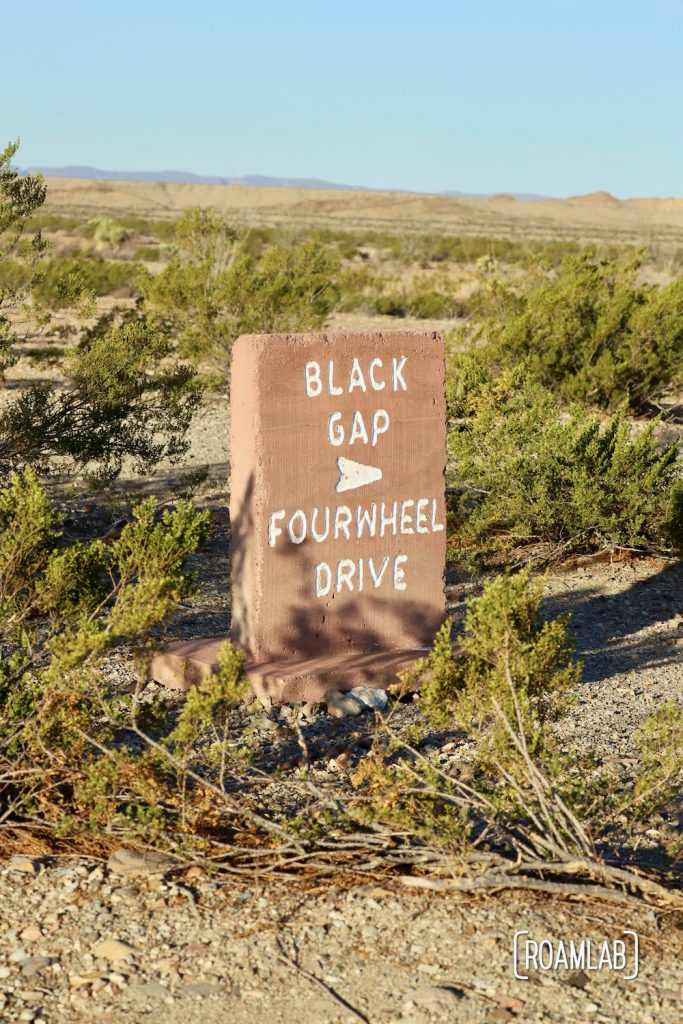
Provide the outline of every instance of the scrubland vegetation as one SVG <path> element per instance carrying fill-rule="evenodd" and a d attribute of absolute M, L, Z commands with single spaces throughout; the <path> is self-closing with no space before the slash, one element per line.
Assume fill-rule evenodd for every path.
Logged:
<path fill-rule="evenodd" d="M 566 619 L 542 620 L 540 566 L 607 550 L 675 557 L 683 547 L 683 470 L 677 448 L 660 440 L 661 416 L 674 417 L 683 384 L 683 277 L 648 285 L 646 272 L 663 268 L 657 252 L 583 249 L 577 244 L 365 232 L 234 227 L 209 210 L 192 210 L 176 222 L 104 217 L 94 222 L 43 213 L 45 184 L 12 171 L 13 146 L 0 157 L 0 372 L 24 356 L 58 367 L 51 378 L 5 392 L 0 408 L 0 821 L 5 829 L 33 831 L 55 844 L 116 836 L 231 862 L 296 850 L 300 865 L 333 859 L 334 846 L 401 849 L 404 867 L 419 863 L 419 850 L 437 858 L 486 851 L 492 864 L 514 865 L 518 880 L 576 876 L 577 886 L 610 885 L 665 900 L 665 890 L 646 876 L 629 873 L 616 851 L 635 848 L 652 812 L 676 801 L 683 769 L 683 708 L 674 704 L 660 708 L 641 723 L 639 768 L 627 794 L 612 792 L 597 762 L 563 753 L 554 733 L 581 677 Z M 445 774 L 418 747 L 418 736 L 378 717 L 375 744 L 354 775 L 354 796 L 320 802 L 320 812 L 295 817 L 265 813 L 249 775 L 250 745 L 234 731 L 235 706 L 244 695 L 241 657 L 226 645 L 220 674 L 191 692 L 179 713 L 158 696 L 144 698 L 144 664 L 134 693 L 123 694 L 108 683 L 106 658 L 115 650 L 144 652 L 196 584 L 196 555 L 210 528 L 209 515 L 180 496 L 164 511 L 152 499 L 124 512 L 116 531 L 82 540 L 69 535 L 50 489 L 54 475 L 77 474 L 92 488 L 115 481 L 129 457 L 137 471 L 148 473 L 163 459 L 181 462 L 188 446 L 187 431 L 209 382 L 224 382 L 231 342 L 240 332 L 315 331 L 347 314 L 418 319 L 444 330 L 448 354 L 450 556 L 463 567 L 488 574 L 482 595 L 470 603 L 455 662 L 448 624 L 404 686 L 421 679 L 425 724 L 454 729 L 475 742 L 470 780 Z M 680 842 L 665 850 L 671 882 L 680 863 Z M 305 757 L 295 785 L 307 785 Z M 683 263 L 675 253 L 665 257 L 668 268 Z"/>

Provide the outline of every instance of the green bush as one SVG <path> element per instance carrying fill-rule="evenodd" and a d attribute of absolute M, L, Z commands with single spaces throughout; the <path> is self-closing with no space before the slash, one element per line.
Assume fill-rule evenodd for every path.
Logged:
<path fill-rule="evenodd" d="M 556 558 L 573 552 L 623 547 L 652 551 L 680 550 L 683 545 L 683 468 L 674 444 L 660 451 L 655 441 L 653 423 L 640 430 L 630 425 L 621 411 L 603 423 L 578 407 L 564 415 L 552 394 L 522 371 L 508 372 L 495 382 L 476 361 L 466 359 L 450 384 L 449 478 L 456 491 L 451 503 L 450 525 L 455 547 L 467 556 L 487 554 L 531 542 L 549 542 Z"/>
<path fill-rule="evenodd" d="M 0 304 L 4 296 L 6 302 L 8 295 L 22 293 L 29 285 L 33 276 L 33 269 L 22 260 L 10 258 L 6 258 L 0 261 Z"/>
<path fill-rule="evenodd" d="M 153 498 L 137 507 L 117 539 L 66 542 L 58 518 L 32 470 L 13 475 L 0 495 L 0 705 L 0 803 L 4 820 L 28 820 L 48 834 L 100 833 L 110 829 L 140 835 L 148 842 L 159 835 L 164 819 L 180 829 L 189 798 L 180 776 L 192 765 L 190 747 L 200 732 L 210 735 L 212 715 L 219 710 L 219 702 L 235 695 L 242 659 L 223 653 L 223 670 L 207 694 L 205 688 L 191 695 L 166 742 L 174 760 L 134 752 L 124 740 L 145 722 L 160 724 L 167 716 L 157 700 L 139 707 L 136 699 L 111 692 L 102 673 L 102 659 L 117 647 L 148 644 L 150 631 L 165 624 L 181 599 L 195 592 L 195 579 L 187 564 L 206 534 L 209 515 L 184 502 L 158 516 Z"/>
<path fill-rule="evenodd" d="M 165 457 L 176 463 L 187 450 L 186 432 L 201 397 L 193 369 L 183 365 L 164 365 L 171 348 L 168 340 L 142 320 L 115 327 L 67 359 L 66 368 L 71 383 L 57 392 L 50 384 L 33 386 L 0 411 L 0 477 L 29 464 L 45 474 L 57 464 L 61 469 L 89 471 L 93 485 L 111 481 L 120 473 L 125 457 L 131 458 L 137 471 L 145 472 Z"/>
<path fill-rule="evenodd" d="M 550 733 L 546 723 L 561 716 L 572 701 L 574 688 L 580 679 L 581 667 L 573 661 L 573 645 L 568 633 L 568 617 L 560 617 L 546 621 L 539 615 L 545 577 L 532 577 L 528 568 L 515 574 L 506 573 L 488 582 L 482 595 L 468 605 L 458 656 L 454 658 L 450 637 L 450 621 L 438 633 L 432 653 L 417 668 L 425 681 L 422 690 L 422 705 L 436 724 L 443 725 L 454 721 L 468 733 L 476 735 L 479 740 L 478 756 L 480 764 L 488 766 L 492 760 L 505 765 L 510 771 L 523 772 L 518 751 L 505 725 L 505 720 L 518 722 L 522 726 L 528 753 L 537 758 L 546 757 L 549 749 Z"/>
<path fill-rule="evenodd" d="M 431 319 L 448 319 L 458 316 L 461 311 L 460 303 L 451 296 L 440 291 L 423 287 L 415 289 L 410 297 L 409 308 L 410 315 L 418 318 Z"/>
<path fill-rule="evenodd" d="M 408 289 L 390 289 L 379 294 L 371 305 L 374 311 L 381 315 L 401 317 L 409 316 L 422 319 L 448 319 L 458 316 L 461 311 L 461 303 L 451 295 L 430 287 L 423 281 Z"/>
<path fill-rule="evenodd" d="M 129 231 L 121 224 L 109 217 L 103 217 L 95 221 L 93 227 L 93 237 L 95 241 L 101 244 L 116 247 L 129 237 Z"/>
<path fill-rule="evenodd" d="M 582 668 L 573 658 L 567 617 L 545 619 L 540 610 L 545 581 L 526 570 L 514 575 L 508 573 L 488 581 L 480 597 L 468 601 L 463 633 L 453 646 L 450 621 L 442 628 L 429 655 L 404 674 L 404 684 L 422 683 L 420 702 L 433 726 L 460 729 L 472 742 L 465 763 L 449 772 L 415 747 L 415 727 L 396 735 L 388 722 L 389 744 L 377 743 L 371 757 L 364 761 L 353 779 L 359 790 L 359 806 L 351 808 L 362 822 L 387 825 L 404 837 L 411 834 L 428 847 L 466 854 L 484 848 L 494 855 L 508 854 L 518 870 L 541 868 L 541 878 L 574 872 L 588 879 L 609 879 L 605 861 L 619 845 L 637 848 L 650 815 L 678 799 L 683 768 L 683 708 L 671 702 L 642 721 L 635 739 L 641 757 L 631 786 L 615 788 L 596 757 L 565 752 L 553 725 L 573 703 Z M 672 859 L 680 855 L 679 843 L 674 841 L 666 851 Z M 628 877 L 622 869 L 616 880 L 621 885 Z"/>
<path fill-rule="evenodd" d="M 637 284 L 638 260 L 620 257 L 601 261 L 590 252 L 565 258 L 554 275 L 536 274 L 518 299 L 518 312 L 513 302 L 502 319 L 489 319 L 479 336 L 485 340 L 483 357 L 499 367 L 511 367 L 524 360 L 540 381 L 564 397 L 612 411 L 625 402 L 631 410 L 646 409 L 663 389 L 683 383 L 683 277 L 662 288 Z"/>
<path fill-rule="evenodd" d="M 0 408 L 0 478 L 15 470 L 31 465 L 44 474 L 55 468 L 88 471 L 94 484 L 108 481 L 119 475 L 125 458 L 130 456 L 136 469 L 147 471 L 164 457 L 177 461 L 187 449 L 186 433 L 201 394 L 190 367 L 166 365 L 172 349 L 167 339 L 141 319 L 114 326 L 102 332 L 93 332 L 86 345 L 66 360 L 67 385 L 59 389 L 48 383 L 32 386 L 20 392 Z M 92 312 L 92 294 L 130 281 L 132 266 L 97 259 L 52 260 L 44 267 L 46 246 L 38 232 L 24 242 L 21 237 L 28 218 L 39 210 L 47 193 L 41 177 L 20 176 L 10 165 L 18 146 L 10 145 L 0 156 L 0 268 L 12 266 L 12 280 L 0 288 L 0 384 L 4 368 L 16 361 L 17 322 L 26 336 L 31 331 L 36 338 L 50 326 L 54 309 L 69 306 Z M 32 351 L 41 351 L 34 343 Z"/>
<path fill-rule="evenodd" d="M 338 261 L 313 241 L 288 248 L 277 244 L 257 257 L 243 251 L 239 236 L 217 216 L 207 211 L 196 209 L 187 211 L 177 227 L 178 252 L 158 275 L 145 274 L 141 278 L 141 289 L 149 312 L 168 334 L 178 338 L 181 352 L 196 358 L 213 358 L 224 361 L 233 339 L 241 333 L 279 331 L 310 331 L 320 327 L 333 307 L 337 294 L 334 281 L 338 268 Z"/>
<path fill-rule="evenodd" d="M 109 295 L 127 288 L 132 294 L 136 291 L 140 268 L 139 264 L 115 260 L 106 260 L 97 254 L 83 257 L 54 258 L 43 263 L 34 283 L 32 292 L 34 300 L 42 306 L 55 310 L 73 305 L 75 292 L 87 292 L 95 296 Z"/>
<path fill-rule="evenodd" d="M 4 384 L 4 371 L 17 361 L 15 346 L 18 329 L 13 315 L 25 308 L 36 272 L 36 267 L 44 255 L 47 247 L 39 231 L 24 241 L 22 234 L 26 222 L 45 201 L 46 187 L 42 176 L 20 176 L 11 163 L 18 149 L 17 142 L 8 144 L 0 154 L 0 385 Z M 38 330 L 45 322 L 44 318 L 35 325 Z"/>

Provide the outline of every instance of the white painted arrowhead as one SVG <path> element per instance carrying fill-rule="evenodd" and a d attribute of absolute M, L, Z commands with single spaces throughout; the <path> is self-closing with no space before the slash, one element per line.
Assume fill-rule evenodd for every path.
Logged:
<path fill-rule="evenodd" d="M 378 468 L 370 466 L 342 457 L 338 457 L 337 464 L 340 473 L 335 489 L 338 493 L 357 488 L 382 479 L 382 471 Z"/>

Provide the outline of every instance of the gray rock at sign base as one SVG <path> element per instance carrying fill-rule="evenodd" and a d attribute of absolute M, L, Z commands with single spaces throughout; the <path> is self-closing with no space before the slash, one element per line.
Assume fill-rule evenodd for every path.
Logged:
<path fill-rule="evenodd" d="M 349 693 L 343 693 L 335 689 L 329 689 L 324 696 L 324 701 L 330 716 L 338 718 L 350 716 L 355 716 L 361 713 L 363 709 L 362 703 Z"/>
<path fill-rule="evenodd" d="M 140 851 L 132 849 L 121 848 L 113 852 L 108 859 L 107 866 L 112 872 L 126 877 L 140 875 L 162 874 L 179 865 L 175 858 L 153 851 Z"/>
<path fill-rule="evenodd" d="M 388 703 L 388 695 L 385 690 L 378 688 L 359 686 L 353 688 L 349 693 L 362 704 L 366 706 L 377 710 L 381 710 L 385 709 Z"/>

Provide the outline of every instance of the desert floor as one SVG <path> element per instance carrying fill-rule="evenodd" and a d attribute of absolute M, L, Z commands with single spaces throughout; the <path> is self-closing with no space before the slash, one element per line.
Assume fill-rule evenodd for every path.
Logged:
<path fill-rule="evenodd" d="M 680 918 L 636 902 L 622 904 L 499 892 L 485 896 L 410 889 L 384 870 L 369 866 L 362 881 L 341 876 L 309 882 L 264 877 L 217 879 L 200 867 L 155 869 L 139 860 L 122 867 L 96 857 L 44 857 L 32 847 L 0 866 L 0 1006 L 2 1021 L 200 1024 L 222 1021 L 314 1024 L 530 1021 L 563 1023 L 670 1024 L 681 1020 L 683 1001 L 683 929 Z M 683 698 L 683 564 L 669 560 L 639 560 L 575 563 L 552 572 L 547 583 L 546 610 L 571 612 L 585 669 L 577 705 L 562 725 L 567 747 L 596 750 L 617 787 L 627 780 L 634 764 L 633 734 L 639 720 L 665 698 Z M 620 202 L 604 196 L 539 204 L 371 193 L 303 192 L 298 190 L 53 180 L 48 206 L 165 216 L 191 204 L 211 205 L 251 222 L 350 224 L 443 230 L 627 240 L 650 239 L 672 247 L 683 243 L 683 201 Z M 227 394 L 217 391 L 202 409 L 192 428 L 192 446 L 183 468 L 208 464 L 211 474 L 197 501 L 213 512 L 215 530 L 198 558 L 202 587 L 196 599 L 179 607 L 167 639 L 226 635 L 229 623 L 227 484 L 229 459 Z M 640 973 L 632 982 L 608 971 L 533 972 L 528 981 L 514 979 L 513 936 L 524 929 L 536 940 L 620 939 L 623 929 L 636 929 L 640 938 Z M 306 726 L 316 784 L 334 790 L 347 786 L 349 773 L 365 752 L 374 727 L 370 716 L 333 720 L 321 711 Z M 244 710 L 244 722 L 254 734 L 266 805 L 286 806 L 297 799 L 291 786 L 293 772 L 273 773 L 296 749 L 296 735 L 276 709 Z M 166 497 L 178 471 L 163 464 L 151 479 L 141 480 L 125 474 L 106 501 L 98 497 L 93 529 L 106 528 L 121 503 L 146 492 Z M 480 585 L 460 573 L 448 573 L 448 606 L 457 617 Z M 428 737 L 442 767 L 455 767 L 468 753 L 447 731 Z M 79 534 L 79 509 L 92 499 L 64 484 L 54 487 Z M 24 358 L 7 374 L 11 393 L 44 372 Z M 329 325 L 338 329 L 381 329 L 384 318 L 343 315 Z M 122 655 L 110 659 L 111 679 L 125 690 L 131 679 L 130 662 Z M 395 712 L 404 723 L 419 715 L 419 702 L 400 706 Z M 662 816 L 652 840 L 678 824 Z M 403 320 L 402 329 L 443 326 Z M 683 444 L 683 429 L 669 426 L 668 435 Z"/>

